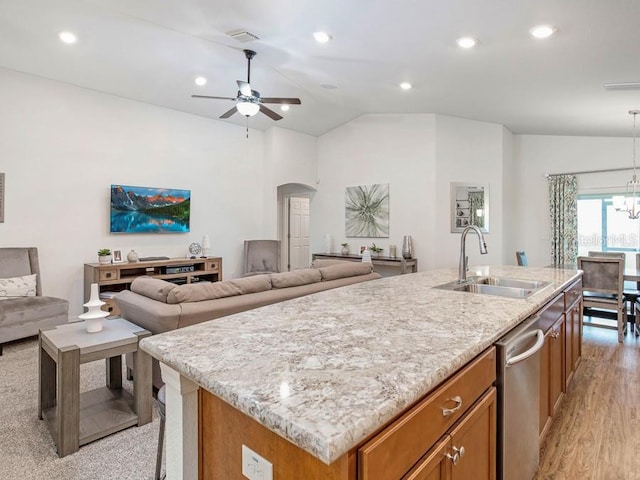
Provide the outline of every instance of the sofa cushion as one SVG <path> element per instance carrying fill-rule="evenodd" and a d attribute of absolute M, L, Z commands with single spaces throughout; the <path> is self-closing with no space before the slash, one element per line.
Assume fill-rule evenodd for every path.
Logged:
<path fill-rule="evenodd" d="M 31 296 L 36 296 L 36 274 L 27 275 L 9 278 L 0 278 L 0 299 Z"/>
<path fill-rule="evenodd" d="M 250 294 L 269 290 L 272 288 L 272 284 L 269 274 L 260 274 L 252 276 L 229 280 L 229 282 L 237 286 L 240 290 L 241 294 Z"/>
<path fill-rule="evenodd" d="M 373 265 L 368 262 L 346 262 L 342 264 L 333 265 L 319 269 L 322 276 L 322 281 L 327 281 L 352 276 L 365 275 L 371 273 L 373 270 Z"/>
<path fill-rule="evenodd" d="M 347 263 L 354 263 L 348 260 L 332 259 L 315 259 L 311 264 L 311 268 L 313 268 L 317 269 L 334 265 L 342 264 Z"/>
<path fill-rule="evenodd" d="M 174 288 L 169 294 L 167 298 L 167 303 L 171 304 L 175 304 L 187 302 L 196 302 L 253 293 L 271 289 L 271 282 L 268 275 L 260 275 L 256 276 L 211 283 L 201 283 L 181 285 Z"/>
<path fill-rule="evenodd" d="M 319 270 L 315 269 L 301 269 L 292 271 L 273 274 L 270 275 L 271 281 L 273 288 L 285 288 L 319 282 L 321 281 L 321 274 Z"/>
<path fill-rule="evenodd" d="M 167 303 L 167 297 L 170 291 L 177 287 L 176 284 L 163 280 L 151 277 L 140 276 L 133 280 L 130 289 L 134 292 L 139 294 L 164 303 Z"/>

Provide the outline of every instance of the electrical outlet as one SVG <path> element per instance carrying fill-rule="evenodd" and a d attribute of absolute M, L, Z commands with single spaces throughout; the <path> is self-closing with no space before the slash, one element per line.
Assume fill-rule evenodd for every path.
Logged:
<path fill-rule="evenodd" d="M 261 456 L 247 447 L 246 445 L 242 445 L 242 474 L 250 480 L 273 480 L 273 468 L 271 463 Z"/>

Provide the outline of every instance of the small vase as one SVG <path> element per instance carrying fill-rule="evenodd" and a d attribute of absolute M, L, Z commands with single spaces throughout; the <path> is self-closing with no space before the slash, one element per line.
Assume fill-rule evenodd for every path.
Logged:
<path fill-rule="evenodd" d="M 93 283 L 91 286 L 91 295 L 88 302 L 84 304 L 88 311 L 78 316 L 85 321 L 87 332 L 94 333 L 102 331 L 103 327 L 103 319 L 110 314 L 108 312 L 101 310 L 101 306 L 106 304 L 99 299 L 98 283 Z"/>
<path fill-rule="evenodd" d="M 412 237 L 409 235 L 405 236 L 404 236 L 403 240 L 402 253 L 403 258 L 407 259 L 411 259 L 413 255 L 413 252 Z"/>
<path fill-rule="evenodd" d="M 342 247 L 342 251 L 341 249 L 342 255 L 348 255 L 350 250 L 348 246 Z"/>
<path fill-rule="evenodd" d="M 128 262 L 133 263 L 137 262 L 139 257 L 138 256 L 137 252 L 134 251 L 136 250 L 132 250 L 127 254 L 127 258 Z"/>

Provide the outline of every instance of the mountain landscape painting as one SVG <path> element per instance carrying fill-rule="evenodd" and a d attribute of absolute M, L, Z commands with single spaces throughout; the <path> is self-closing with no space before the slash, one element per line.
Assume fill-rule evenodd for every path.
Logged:
<path fill-rule="evenodd" d="M 190 190 L 173 189 L 117 185 L 111 185 L 110 229 L 111 233 L 179 233 L 190 232 Z"/>

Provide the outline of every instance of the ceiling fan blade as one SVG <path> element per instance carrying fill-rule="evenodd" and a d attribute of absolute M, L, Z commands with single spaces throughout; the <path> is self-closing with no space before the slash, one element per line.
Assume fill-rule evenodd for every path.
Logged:
<path fill-rule="evenodd" d="M 235 101 L 236 99 L 237 98 L 227 97 L 212 96 L 200 95 L 193 95 L 190 97 L 195 98 L 200 98 L 213 99 L 230 100 Z"/>
<path fill-rule="evenodd" d="M 237 80 L 237 84 L 241 94 L 247 96 L 252 96 L 252 93 L 250 85 L 248 82 Z"/>
<path fill-rule="evenodd" d="M 260 104 L 260 111 L 271 118 L 272 119 L 277 121 L 278 120 L 282 119 L 283 117 L 278 114 L 264 105 Z"/>
<path fill-rule="evenodd" d="M 298 98 L 288 98 L 266 97 L 261 97 L 262 104 L 263 103 L 281 104 L 300 105 L 302 101 Z"/>
<path fill-rule="evenodd" d="M 231 117 L 233 114 L 237 112 L 237 108 L 235 106 L 229 110 L 219 117 L 219 118 L 224 119 Z"/>

